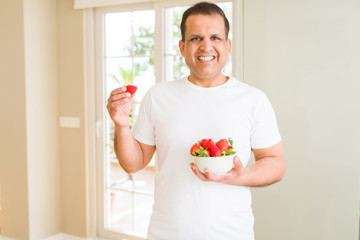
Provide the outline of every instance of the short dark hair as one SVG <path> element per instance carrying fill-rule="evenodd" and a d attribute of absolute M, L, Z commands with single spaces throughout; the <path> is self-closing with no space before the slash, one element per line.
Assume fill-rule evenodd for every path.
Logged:
<path fill-rule="evenodd" d="M 223 17 L 224 21 L 225 29 L 226 40 L 228 37 L 229 31 L 230 29 L 229 22 L 225 15 L 225 14 L 222 9 L 215 4 L 207 2 L 200 2 L 187 9 L 183 14 L 181 24 L 180 26 L 182 38 L 183 43 L 185 41 L 186 23 L 187 18 L 192 15 L 209 15 L 218 14 Z"/>

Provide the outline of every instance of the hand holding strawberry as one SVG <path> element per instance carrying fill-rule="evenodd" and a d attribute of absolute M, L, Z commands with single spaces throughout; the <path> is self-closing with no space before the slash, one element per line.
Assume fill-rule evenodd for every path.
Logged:
<path fill-rule="evenodd" d="M 137 89 L 137 87 L 132 85 L 126 85 L 128 86 L 121 87 L 116 89 L 112 91 L 109 98 L 108 99 L 107 108 L 110 116 L 116 125 L 120 127 L 128 127 L 129 125 L 129 115 L 131 111 L 132 103 L 132 97 L 135 93 Z"/>

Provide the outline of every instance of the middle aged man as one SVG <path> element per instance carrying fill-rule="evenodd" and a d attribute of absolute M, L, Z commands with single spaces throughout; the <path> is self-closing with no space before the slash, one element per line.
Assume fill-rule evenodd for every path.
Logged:
<path fill-rule="evenodd" d="M 115 124 L 115 149 L 120 165 L 129 173 L 138 171 L 146 167 L 156 150 L 159 158 L 159 170 L 155 179 L 154 205 L 148 233 L 148 240 L 226 240 L 254 240 L 250 186 L 266 186 L 281 180 L 285 172 L 285 159 L 282 143 L 273 109 L 265 94 L 259 90 L 243 83 L 230 76 L 225 76 L 222 71 L 231 50 L 231 42 L 228 38 L 229 24 L 223 12 L 217 5 L 203 2 L 190 7 L 184 14 L 181 25 L 182 39 L 179 43 L 179 47 L 191 74 L 179 80 L 157 84 L 149 90 L 143 100 L 138 117 L 131 132 L 129 125 L 129 115 L 131 108 L 132 96 L 126 92 L 124 87 L 114 90 L 108 100 L 108 111 Z M 238 154 L 234 159 L 234 168 L 224 175 L 215 175 L 207 169 L 203 175 L 191 161 L 189 150 L 193 143 L 204 138 L 220 139 L 229 137 L 233 138 L 233 145 Z M 256 161 L 252 166 L 246 167 L 252 151 Z"/>

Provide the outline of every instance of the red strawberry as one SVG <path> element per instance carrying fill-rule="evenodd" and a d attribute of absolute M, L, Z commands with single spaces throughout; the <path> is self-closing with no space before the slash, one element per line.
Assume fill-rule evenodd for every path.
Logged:
<path fill-rule="evenodd" d="M 205 142 L 207 142 L 207 139 L 201 139 L 203 140 L 199 141 L 200 145 L 203 146 L 204 146 Z"/>
<path fill-rule="evenodd" d="M 206 152 L 209 157 L 210 155 L 210 150 L 205 149 L 204 151 Z"/>
<path fill-rule="evenodd" d="M 209 156 L 214 157 L 218 157 L 222 155 L 222 151 L 215 145 L 211 148 L 211 151 L 210 149 L 211 155 Z"/>
<path fill-rule="evenodd" d="M 201 150 L 198 152 L 197 156 L 204 157 L 210 157 L 210 151 L 206 149 L 203 149 L 201 146 Z"/>
<path fill-rule="evenodd" d="M 216 144 L 216 145 L 222 152 L 226 152 L 227 150 L 231 148 L 230 142 L 229 141 L 225 139 L 223 139 L 219 140 Z"/>
<path fill-rule="evenodd" d="M 196 155 L 195 151 L 196 152 L 201 150 L 201 147 L 199 143 L 195 143 L 192 147 L 191 146 L 190 153 L 195 156 Z"/>
<path fill-rule="evenodd" d="M 126 88 L 126 92 L 128 92 L 132 95 L 136 92 L 137 88 L 136 86 L 132 85 L 127 85 Z"/>
<path fill-rule="evenodd" d="M 215 145 L 214 141 L 211 139 L 209 139 L 202 145 L 204 149 L 209 149 L 211 152 L 211 150 Z"/>

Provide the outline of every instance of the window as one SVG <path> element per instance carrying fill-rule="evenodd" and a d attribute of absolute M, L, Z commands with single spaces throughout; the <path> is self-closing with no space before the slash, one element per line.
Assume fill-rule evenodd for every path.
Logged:
<path fill-rule="evenodd" d="M 101 235 L 115 238 L 142 239 L 146 236 L 152 208 L 154 186 L 153 179 L 157 172 L 156 155 L 146 169 L 134 174 L 127 174 L 119 165 L 113 149 L 114 125 L 106 111 L 106 101 L 112 90 L 124 85 L 131 84 L 138 86 L 138 90 L 135 96 L 130 120 L 135 122 L 141 100 L 149 88 L 158 82 L 167 81 L 172 81 L 188 74 L 188 69 L 178 49 L 178 42 L 181 37 L 179 24 L 184 10 L 195 2 L 159 2 L 151 4 L 136 4 L 120 6 L 97 8 L 95 15 L 96 54 L 95 58 L 96 72 L 96 116 L 98 125 L 102 125 L 97 141 L 96 169 L 97 187 L 97 225 L 98 231 Z M 232 21 L 234 1 L 217 1 L 219 6 L 224 10 L 230 22 L 231 30 L 228 37 L 232 38 Z M 234 58 L 230 56 L 224 70 L 226 74 L 231 75 L 234 63 Z"/>

